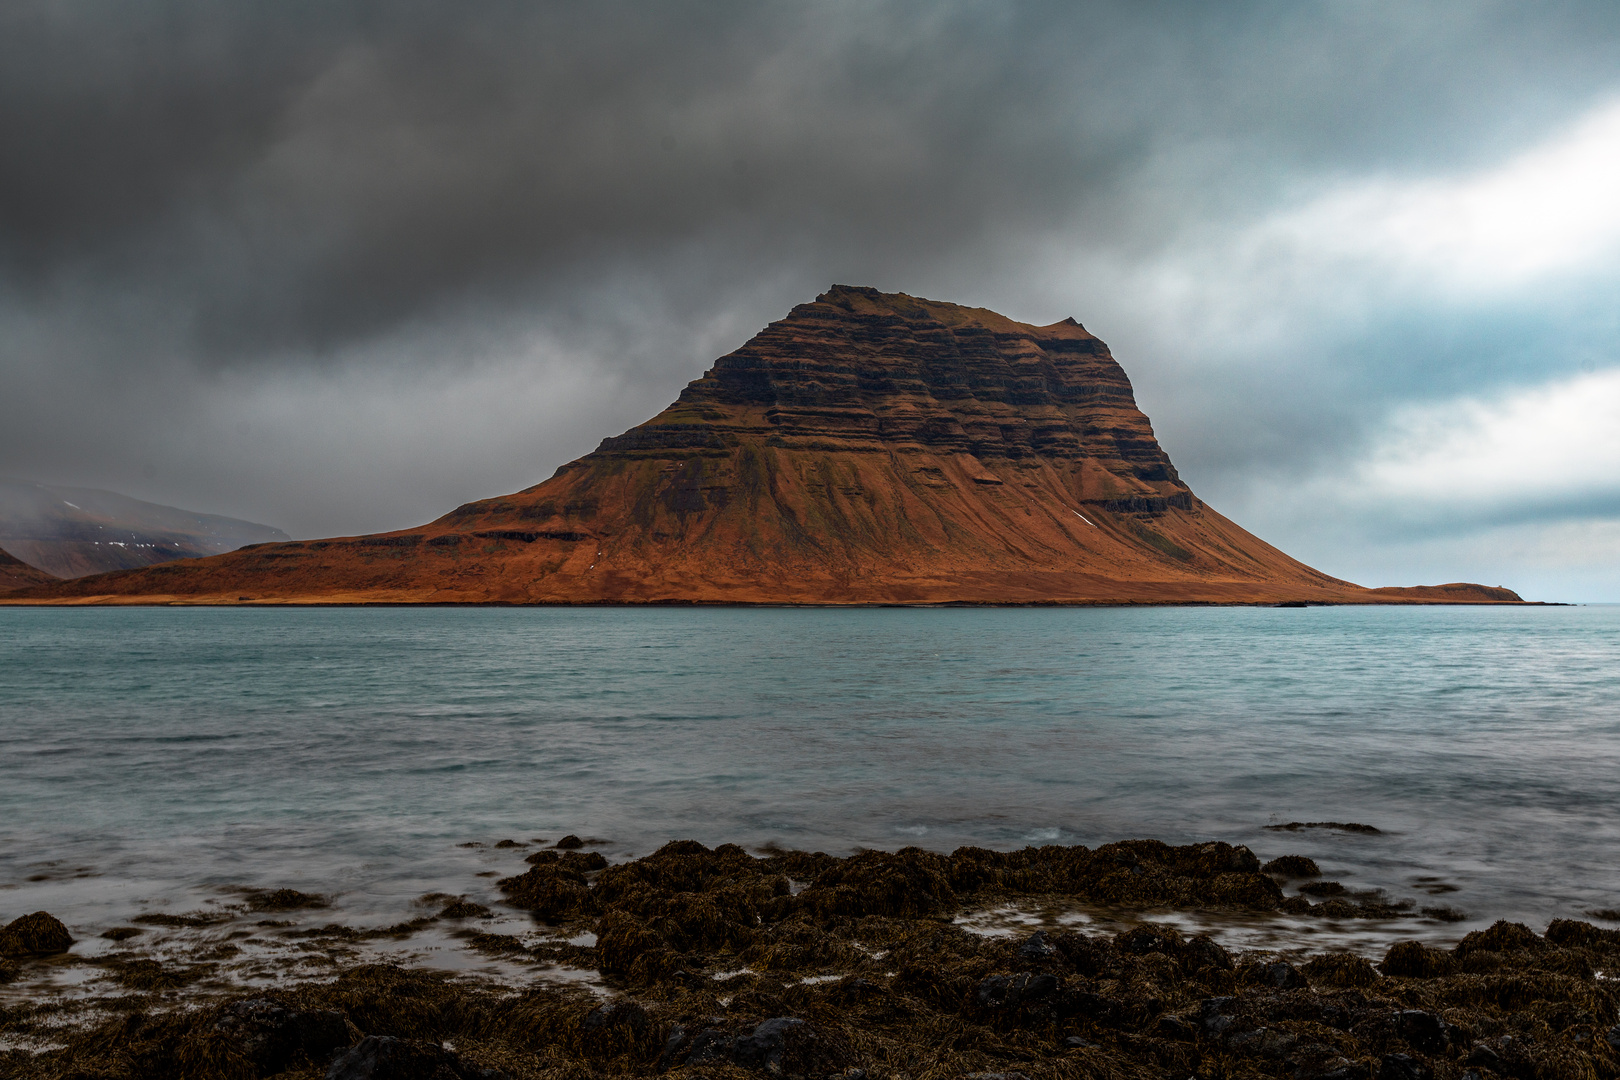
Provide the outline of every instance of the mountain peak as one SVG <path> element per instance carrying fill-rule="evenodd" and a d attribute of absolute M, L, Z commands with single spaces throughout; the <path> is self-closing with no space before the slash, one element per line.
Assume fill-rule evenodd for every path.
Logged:
<path fill-rule="evenodd" d="M 1392 600 L 1317 572 L 1264 543 L 1203 504 L 1181 480 L 1107 346 L 1072 318 L 1040 328 L 990 311 L 858 286 L 836 285 L 720 358 L 666 410 L 559 469 L 550 480 L 511 495 L 470 503 L 421 528 L 376 536 L 264 545 L 209 559 L 51 587 L 54 593 L 269 599 L 545 603 L 708 602 L 823 603 L 1239 602 Z"/>

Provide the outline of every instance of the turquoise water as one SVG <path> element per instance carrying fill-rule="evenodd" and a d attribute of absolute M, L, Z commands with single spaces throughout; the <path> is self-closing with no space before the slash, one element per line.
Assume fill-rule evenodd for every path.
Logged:
<path fill-rule="evenodd" d="M 672 838 L 832 850 L 1099 842 L 1136 836 L 1248 843 L 1263 857 L 1296 851 L 1315 856 L 1334 879 L 1468 912 L 1471 921 L 1400 928 L 1444 938 L 1501 915 L 1536 923 L 1620 902 L 1620 608 L 1343 608 L 1300 609 L 0 609 L 0 917 L 46 907 L 85 933 L 149 910 L 182 910 L 240 887 L 295 887 L 332 894 L 341 917 L 389 921 L 432 888 L 495 899 L 487 875 L 520 869 L 522 853 L 457 845 L 577 834 L 599 840 L 611 859 L 643 854 Z M 1298 820 L 1367 822 L 1384 836 L 1267 832 L 1264 825 Z"/>

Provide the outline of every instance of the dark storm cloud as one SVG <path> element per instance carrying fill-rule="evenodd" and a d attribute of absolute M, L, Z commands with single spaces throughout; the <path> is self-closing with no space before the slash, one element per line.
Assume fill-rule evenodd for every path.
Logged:
<path fill-rule="evenodd" d="M 758 264 L 800 259 L 904 274 L 942 259 L 968 265 L 1043 228 L 1082 226 L 1091 242 L 1150 243 L 1158 230 L 1122 183 L 1167 154 L 1186 172 L 1159 178 L 1217 213 L 1267 194 L 1294 169 L 1417 167 L 1480 156 L 1599 86 L 1614 40 L 1581 11 L 1513 15 L 1483 7 L 1260 4 L 926 5 L 816 4 L 47 4 L 10 6 L 4 37 L 0 237 L 14 288 L 45 289 L 67 278 L 164 298 L 193 311 L 202 359 L 252 358 L 291 347 L 327 348 L 475 293 L 523 303 L 536 287 L 566 293 L 657 253 L 696 243 L 711 256 L 695 289 L 751 278 Z"/>
<path fill-rule="evenodd" d="M 1352 447 L 1391 398 L 1522 376 L 1506 350 L 1489 370 L 1416 372 L 1397 342 L 1403 321 L 1433 328 L 1430 314 L 1395 305 L 1256 344 L 1211 347 L 1112 282 L 1176 257 L 1188 234 L 1241 226 L 1339 177 L 1412 177 L 1490 167 L 1619 89 L 1620 23 L 1610 4 L 1369 3 L 488 3 L 145 3 L 18 0 L 0 14 L 0 377 L 19 392 L 0 405 L 0 472 L 129 486 L 310 532 L 376 528 L 523 482 L 663 404 L 712 357 L 836 279 L 987 305 L 1039 322 L 1075 314 L 1114 342 L 1184 470 L 1219 488 L 1263 464 L 1321 462 Z M 421 409 L 433 409 L 439 453 L 409 459 L 398 432 Z M 489 402 L 526 394 L 536 430 L 521 434 L 522 409 L 492 424 Z"/>

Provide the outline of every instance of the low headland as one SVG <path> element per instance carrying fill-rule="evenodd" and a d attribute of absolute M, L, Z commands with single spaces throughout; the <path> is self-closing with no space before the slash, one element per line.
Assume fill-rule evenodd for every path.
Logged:
<path fill-rule="evenodd" d="M 528 913 L 532 934 L 480 930 L 491 909 L 457 896 L 424 897 L 432 910 L 399 926 L 296 925 L 290 913 L 321 915 L 325 898 L 288 889 L 245 893 L 238 912 L 151 914 L 134 926 L 98 928 L 99 953 L 76 957 L 70 931 L 45 912 L 19 917 L 0 931 L 0 1075 L 31 1078 L 427 1078 L 700 1077 L 870 1080 L 1291 1077 L 1295 1080 L 1569 1080 L 1620 1076 L 1620 931 L 1560 918 L 1541 930 L 1502 921 L 1443 948 L 1406 939 L 1373 956 L 1308 947 L 1240 950 L 1177 926 L 1178 913 L 1330 922 L 1447 916 L 1325 881 L 1310 858 L 1284 855 L 1263 864 L 1249 848 L 1216 842 L 1174 847 L 1152 840 L 1014 851 L 866 851 L 847 857 L 674 842 L 645 857 L 613 865 L 575 836 L 527 853 L 524 870 L 497 882 L 506 906 Z M 473 979 L 427 965 L 382 964 L 361 954 L 362 942 L 440 931 L 520 973 L 506 980 Z M 301 963 L 222 976 L 255 940 L 272 937 Z M 141 945 L 162 930 L 199 935 L 191 952 Z M 1019 913 L 987 934 L 966 914 Z M 204 933 L 231 916 L 229 935 Z M 1352 830 L 1355 823 L 1299 823 Z M 1074 918 L 1082 908 L 1111 920 Z"/>

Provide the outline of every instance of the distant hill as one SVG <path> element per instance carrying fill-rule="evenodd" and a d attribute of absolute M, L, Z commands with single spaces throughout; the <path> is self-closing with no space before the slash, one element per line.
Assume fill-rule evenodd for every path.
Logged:
<path fill-rule="evenodd" d="M 986 310 L 836 285 L 720 359 L 669 408 L 523 492 L 466 504 L 429 525 L 388 534 L 262 545 L 214 558 L 29 589 L 6 602 L 773 603 L 1304 603 L 1513 602 L 1514 594 L 1458 585 L 1421 592 L 1367 590 L 1303 565 L 1215 512 L 1182 482 L 1107 346 L 1072 319 L 1035 327 Z"/>
<path fill-rule="evenodd" d="M 22 562 L 3 550 L 0 550 L 0 593 L 58 580 L 55 576 Z"/>
<path fill-rule="evenodd" d="M 269 526 L 150 503 L 107 491 L 56 486 L 11 479 L 0 479 L 0 547 L 22 562 L 58 578 L 74 578 L 233 551 L 248 544 L 289 540 L 288 534 Z"/>

